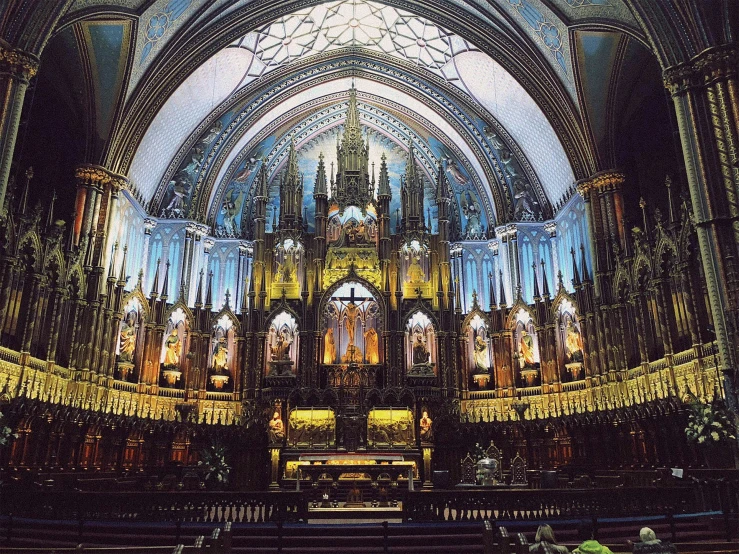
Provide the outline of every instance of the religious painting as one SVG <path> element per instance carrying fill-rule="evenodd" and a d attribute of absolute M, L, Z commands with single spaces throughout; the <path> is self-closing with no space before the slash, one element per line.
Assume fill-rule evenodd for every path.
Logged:
<path fill-rule="evenodd" d="M 161 385 L 172 388 L 184 388 L 184 383 L 181 378 L 182 374 L 183 361 L 187 336 L 187 318 L 182 308 L 177 308 L 170 315 L 166 324 L 163 339 L 160 358 L 161 374 Z"/>
<path fill-rule="evenodd" d="M 379 364 L 381 360 L 380 333 L 380 308 L 372 292 L 362 282 L 349 280 L 342 283 L 336 288 L 325 305 L 323 317 L 324 321 L 323 360 L 325 364 Z"/>
<path fill-rule="evenodd" d="M 405 408 L 375 408 L 368 413 L 367 422 L 367 442 L 370 447 L 406 447 L 413 446 L 415 441 L 413 412 Z"/>
<path fill-rule="evenodd" d="M 519 377 L 521 382 L 521 386 L 534 386 L 540 383 L 540 374 L 539 376 L 540 362 L 538 340 L 533 319 L 527 311 L 522 308 L 516 313 L 514 337 L 514 351 L 513 356 Z"/>
<path fill-rule="evenodd" d="M 434 325 L 428 315 L 418 310 L 407 320 L 405 333 L 406 353 L 406 365 L 408 375 L 419 376 L 435 376 L 437 372 L 437 360 L 436 341 Z"/>
<path fill-rule="evenodd" d="M 287 311 L 281 311 L 270 321 L 266 343 L 267 353 L 267 376 L 292 376 L 296 374 L 298 349 L 299 329 L 295 317 Z"/>
<path fill-rule="evenodd" d="M 336 416 L 331 408 L 295 408 L 289 413 L 287 432 L 287 444 L 295 447 L 334 447 L 336 442 Z"/>

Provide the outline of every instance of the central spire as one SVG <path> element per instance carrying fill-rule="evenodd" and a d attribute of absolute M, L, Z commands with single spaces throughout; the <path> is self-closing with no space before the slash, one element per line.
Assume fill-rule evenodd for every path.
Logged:
<path fill-rule="evenodd" d="M 348 109 L 342 137 L 337 142 L 337 171 L 335 184 L 332 188 L 332 203 L 338 204 L 340 214 L 349 206 L 358 206 L 364 215 L 368 205 L 374 202 L 374 183 L 369 174 L 369 139 L 365 140 L 362 135 L 356 90 L 353 84 L 349 91 Z"/>

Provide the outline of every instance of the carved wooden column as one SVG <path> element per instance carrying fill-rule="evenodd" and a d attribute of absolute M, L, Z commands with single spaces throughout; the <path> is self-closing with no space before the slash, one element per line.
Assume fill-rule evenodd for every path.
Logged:
<path fill-rule="evenodd" d="M 37 57 L 32 54 L 0 44 L 0 93 L 2 97 L 2 110 L 0 114 L 0 216 L 4 213 L 5 198 L 24 98 L 30 79 L 34 77 L 38 69 L 39 61 Z"/>
<path fill-rule="evenodd" d="M 737 156 L 739 125 L 739 47 L 735 43 L 707 49 L 689 60 L 664 71 L 664 82 L 672 96 L 676 112 L 692 203 L 694 219 L 720 355 L 720 369 L 725 372 L 737 371 L 737 347 L 739 332 L 739 226 L 735 223 L 739 217 L 739 168 Z M 726 391 L 732 391 L 732 378 L 724 378 Z"/>

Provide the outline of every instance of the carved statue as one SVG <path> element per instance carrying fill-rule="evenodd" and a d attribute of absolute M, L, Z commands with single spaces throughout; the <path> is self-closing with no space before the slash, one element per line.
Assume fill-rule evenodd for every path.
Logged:
<path fill-rule="evenodd" d="M 359 307 L 350 301 L 348 304 L 340 303 L 345 306 L 345 325 L 349 339 L 349 344 L 350 346 L 355 344 L 355 330 L 356 320 L 359 314 Z"/>
<path fill-rule="evenodd" d="M 220 337 L 213 350 L 213 356 L 212 367 L 215 372 L 224 372 L 227 370 L 228 356 L 228 351 L 225 337 Z"/>
<path fill-rule="evenodd" d="M 430 355 L 429 351 L 424 342 L 420 333 L 415 335 L 415 340 L 413 346 L 413 353 L 412 357 L 414 365 L 423 364 L 427 364 L 429 361 Z"/>
<path fill-rule="evenodd" d="M 269 435 L 269 439 L 271 443 L 275 443 L 280 442 L 284 440 L 285 434 L 284 429 L 284 425 L 279 412 L 275 411 L 272 418 L 269 423 L 269 427 L 268 431 Z"/>
<path fill-rule="evenodd" d="M 449 159 L 446 168 L 447 171 L 457 184 L 461 185 L 465 185 L 468 180 L 460 170 L 456 163 L 453 159 Z"/>
<path fill-rule="evenodd" d="M 326 333 L 324 339 L 324 349 L 323 364 L 334 364 L 336 357 L 336 348 L 333 328 L 329 328 Z"/>
<path fill-rule="evenodd" d="M 365 343 L 365 357 L 368 364 L 379 364 L 379 344 L 378 335 L 374 328 L 370 328 L 364 333 Z"/>
<path fill-rule="evenodd" d="M 273 361 L 283 361 L 290 360 L 290 349 L 292 342 L 287 331 L 285 330 L 277 335 L 275 343 L 271 348 L 271 357 Z"/>
<path fill-rule="evenodd" d="M 120 335 L 120 360 L 124 362 L 133 362 L 133 358 L 136 344 L 136 332 L 134 320 L 135 315 L 133 311 L 132 311 L 127 314 L 126 319 L 122 325 Z"/>
<path fill-rule="evenodd" d="M 432 423 L 432 419 L 428 415 L 428 411 L 423 411 L 422 416 L 419 423 L 420 431 L 420 437 L 422 442 L 431 442 L 433 439 Z"/>
<path fill-rule="evenodd" d="M 176 327 L 171 332 L 169 337 L 166 339 L 165 343 L 166 353 L 165 351 L 164 366 L 167 367 L 178 367 L 180 359 L 181 342 Z"/>
<path fill-rule="evenodd" d="M 535 363 L 533 337 L 524 329 L 522 332 L 519 344 L 519 362 L 521 368 L 529 367 L 533 367 Z"/>
<path fill-rule="evenodd" d="M 583 362 L 583 347 L 582 338 L 580 333 L 571 320 L 567 325 L 566 330 L 566 339 L 565 344 L 568 358 L 573 362 Z"/>
<path fill-rule="evenodd" d="M 220 213 L 223 215 L 222 225 L 219 234 L 228 237 L 236 237 L 238 233 L 236 227 L 236 218 L 240 212 L 243 203 L 244 195 L 243 191 L 237 192 L 237 188 L 233 188 L 226 196 L 221 207 Z"/>
<path fill-rule="evenodd" d="M 463 192 L 460 198 L 462 210 L 467 220 L 465 231 L 465 238 L 470 239 L 479 239 L 482 235 L 481 208 L 476 196 L 468 190 Z"/>
<path fill-rule="evenodd" d="M 295 281 L 296 272 L 295 271 L 295 265 L 290 254 L 286 255 L 283 263 L 278 262 L 275 277 L 275 282 L 282 283 L 290 283 Z"/>
<path fill-rule="evenodd" d="M 479 333 L 475 338 L 474 345 L 474 361 L 476 370 L 482 372 L 488 372 L 489 368 L 489 360 L 488 345 L 486 341 Z"/>
<path fill-rule="evenodd" d="M 409 283 L 421 283 L 425 282 L 425 274 L 419 262 L 419 258 L 416 256 L 412 256 L 412 261 L 408 268 L 407 275 Z"/>

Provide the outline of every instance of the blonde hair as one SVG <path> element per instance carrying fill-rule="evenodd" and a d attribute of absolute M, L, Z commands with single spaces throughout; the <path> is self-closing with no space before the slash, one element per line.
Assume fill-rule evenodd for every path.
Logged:
<path fill-rule="evenodd" d="M 536 543 L 542 541 L 551 543 L 556 545 L 556 541 L 553 530 L 551 526 L 545 524 L 538 527 L 535 538 Z"/>

